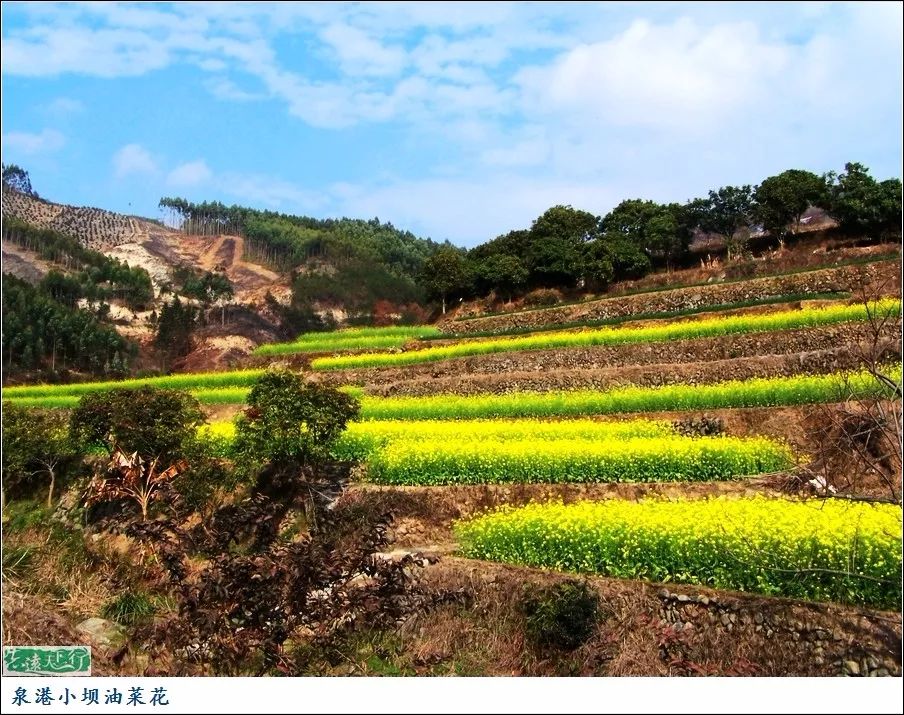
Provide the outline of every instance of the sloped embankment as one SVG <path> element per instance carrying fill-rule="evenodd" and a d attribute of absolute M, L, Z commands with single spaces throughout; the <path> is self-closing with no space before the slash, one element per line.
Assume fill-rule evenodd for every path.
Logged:
<path fill-rule="evenodd" d="M 709 305 L 718 305 L 791 294 L 812 294 L 845 291 L 855 291 L 862 285 L 881 288 L 885 294 L 900 296 L 901 260 L 889 260 L 858 266 L 848 266 L 728 283 L 682 288 L 642 294 L 610 297 L 579 304 L 447 322 L 440 326 L 445 332 L 460 334 L 518 328 L 536 328 L 550 324 L 603 319 L 621 316 L 691 309 Z"/>
<path fill-rule="evenodd" d="M 821 364 L 827 368 L 837 360 L 841 370 L 852 358 L 842 354 L 862 342 L 870 341 L 873 336 L 867 323 L 851 323 L 793 330 L 675 341 L 489 354 L 395 368 L 373 368 L 314 373 L 313 379 L 339 385 L 363 385 L 371 394 L 426 394 L 446 391 L 452 387 L 473 392 L 468 384 L 504 385 L 508 379 L 528 380 L 537 389 L 554 389 L 572 376 L 590 376 L 593 371 L 608 371 L 608 378 L 618 378 L 622 368 L 639 366 L 685 365 L 695 363 L 721 363 L 712 367 L 713 380 L 733 378 L 733 366 L 742 359 L 781 355 L 812 354 L 798 363 L 797 373 L 805 370 L 805 365 Z M 890 323 L 881 332 L 893 353 L 900 341 L 899 329 Z"/>

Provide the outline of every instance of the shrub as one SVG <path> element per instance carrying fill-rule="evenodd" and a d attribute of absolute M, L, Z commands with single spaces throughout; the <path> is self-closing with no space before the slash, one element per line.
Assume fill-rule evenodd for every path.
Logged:
<path fill-rule="evenodd" d="M 26 498 L 35 496 L 40 489 L 47 487 L 46 507 L 51 506 L 57 481 L 70 475 L 80 462 L 81 456 L 77 447 L 70 438 L 65 416 L 51 411 L 30 409 L 8 403 L 3 404 L 2 455 L 3 493 L 13 498 Z"/>
<path fill-rule="evenodd" d="M 254 472 L 267 465 L 278 471 L 291 471 L 327 460 L 331 449 L 349 421 L 357 417 L 359 409 L 357 400 L 349 395 L 330 387 L 305 382 L 297 375 L 285 369 L 271 369 L 261 376 L 248 394 L 248 408 L 236 420 L 235 452 L 247 472 Z"/>
<path fill-rule="evenodd" d="M 519 605 L 525 620 L 525 634 L 532 645 L 540 650 L 555 649 L 572 651 L 587 641 L 594 631 L 600 613 L 598 594 L 583 581 L 568 580 L 549 587 L 528 589 Z"/>
<path fill-rule="evenodd" d="M 426 565 L 430 559 L 412 553 L 395 560 L 378 557 L 388 546 L 390 515 L 365 513 L 347 502 L 330 509 L 320 509 L 302 537 L 287 542 L 279 538 L 286 515 L 285 505 L 258 497 L 220 508 L 209 522 L 188 532 L 172 522 L 155 521 L 132 525 L 128 534 L 155 549 L 170 578 L 178 614 L 159 625 L 148 650 L 152 658 L 158 656 L 179 674 L 249 675 L 298 675 L 309 663 L 290 660 L 289 639 L 297 655 L 304 651 L 312 655 L 332 650 L 355 629 L 387 628 L 424 607 L 412 585 L 417 567 Z M 199 543 L 206 558 L 203 567 L 189 565 L 188 546 Z M 235 542 L 248 535 L 241 547 Z"/>
<path fill-rule="evenodd" d="M 561 292 L 555 289 L 547 288 L 541 288 L 530 292 L 525 295 L 523 299 L 523 303 L 528 306 L 537 307 L 547 307 L 560 303 L 563 299 Z"/>
<path fill-rule="evenodd" d="M 70 425 L 73 434 L 88 444 L 102 445 L 112 455 L 117 449 L 127 453 L 136 452 L 144 458 L 159 458 L 160 462 L 171 462 L 183 456 L 187 445 L 195 439 L 197 428 L 204 420 L 198 401 L 185 392 L 147 387 L 133 389 L 116 389 L 105 392 L 90 393 L 83 396 L 71 417 Z"/>

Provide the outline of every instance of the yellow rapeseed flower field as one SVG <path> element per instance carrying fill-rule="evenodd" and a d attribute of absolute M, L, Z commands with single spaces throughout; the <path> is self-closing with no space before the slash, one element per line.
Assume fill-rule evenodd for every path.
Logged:
<path fill-rule="evenodd" d="M 752 498 L 725 498 L 630 501 L 611 500 L 564 505 L 560 503 L 534 504 L 519 509 L 505 508 L 456 525 L 462 552 L 469 557 L 661 582 L 672 581 L 803 598 L 835 601 L 899 609 L 901 601 L 901 544 L 902 512 L 900 506 L 827 500 L 798 501 L 757 496 Z"/>

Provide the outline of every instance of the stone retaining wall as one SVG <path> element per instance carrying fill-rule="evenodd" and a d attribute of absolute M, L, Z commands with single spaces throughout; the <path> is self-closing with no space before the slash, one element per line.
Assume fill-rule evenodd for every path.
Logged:
<path fill-rule="evenodd" d="M 536 328 L 544 325 L 589 320 L 599 320 L 614 317 L 656 312 L 677 311 L 784 295 L 852 291 L 861 281 L 873 286 L 883 286 L 886 293 L 900 295 L 901 262 L 897 260 L 854 266 L 848 266 L 775 277 L 768 277 L 733 283 L 714 284 L 627 296 L 606 298 L 581 304 L 457 321 L 450 321 L 438 326 L 445 332 L 460 334 L 516 328 Z"/>

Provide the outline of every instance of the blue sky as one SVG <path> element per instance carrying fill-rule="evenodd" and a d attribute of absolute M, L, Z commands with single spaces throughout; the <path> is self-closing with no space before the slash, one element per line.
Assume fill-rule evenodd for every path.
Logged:
<path fill-rule="evenodd" d="M 602 215 L 625 197 L 681 202 L 724 184 L 753 183 L 785 169 L 841 170 L 846 161 L 861 161 L 879 178 L 902 176 L 902 7 L 900 3 L 378 3 L 2 3 L 2 161 L 27 167 L 36 190 L 51 200 L 159 217 L 157 201 L 166 194 L 318 216 L 376 217 L 424 236 L 470 246 L 529 223 L 552 204 L 565 203 Z"/>

